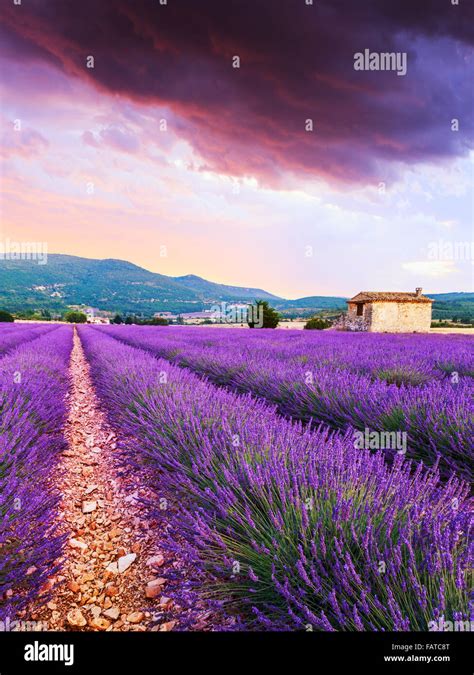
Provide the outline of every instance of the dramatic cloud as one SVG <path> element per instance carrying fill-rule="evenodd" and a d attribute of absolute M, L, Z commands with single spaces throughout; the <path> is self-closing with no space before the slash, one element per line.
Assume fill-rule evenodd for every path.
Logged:
<path fill-rule="evenodd" d="M 422 8 L 411 0 L 371 0 L 361 3 L 350 0 L 318 0 L 308 6 L 304 0 L 242 0 L 233 3 L 220 0 L 169 0 L 165 6 L 157 0 L 110 0 L 101 3 L 96 0 L 30 0 L 19 5 L 3 3 L 4 56 L 13 66 L 20 61 L 36 68 L 40 62 L 92 85 L 106 95 L 117 96 L 149 106 L 167 106 L 174 133 L 187 140 L 211 170 L 238 176 L 255 176 L 265 183 L 281 186 L 286 173 L 347 183 L 389 181 L 398 175 L 402 165 L 466 156 L 472 145 L 473 125 L 469 81 L 471 73 L 474 15 L 472 3 L 451 4 L 448 0 L 424 0 Z M 401 77 L 394 71 L 354 71 L 354 53 L 369 52 L 407 52 L 407 74 Z M 97 138 L 89 130 L 82 139 L 90 145 L 108 144 L 129 154 L 138 151 L 138 140 L 123 129 L 110 126 Z M 89 56 L 94 57 L 94 68 L 85 67 Z M 240 68 L 233 68 L 233 57 L 240 57 Z M 314 131 L 306 131 L 307 120 L 312 120 Z M 458 120 L 459 130 L 453 130 L 453 119 Z"/>

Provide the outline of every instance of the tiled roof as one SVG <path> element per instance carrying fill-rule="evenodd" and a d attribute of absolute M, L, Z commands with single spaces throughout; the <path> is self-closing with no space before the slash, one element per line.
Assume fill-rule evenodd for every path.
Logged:
<path fill-rule="evenodd" d="M 397 302 L 430 303 L 434 302 L 433 300 L 423 295 L 418 295 L 415 293 L 393 292 L 361 292 L 346 302 Z"/>

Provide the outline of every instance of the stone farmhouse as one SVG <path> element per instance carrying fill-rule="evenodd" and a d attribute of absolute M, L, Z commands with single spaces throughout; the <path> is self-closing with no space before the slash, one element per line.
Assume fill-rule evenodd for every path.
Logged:
<path fill-rule="evenodd" d="M 378 332 L 428 332 L 431 325 L 432 304 L 433 300 L 422 294 L 422 288 L 416 288 L 415 293 L 393 292 L 360 292 L 348 301 L 348 312 L 336 327 L 344 330 Z"/>

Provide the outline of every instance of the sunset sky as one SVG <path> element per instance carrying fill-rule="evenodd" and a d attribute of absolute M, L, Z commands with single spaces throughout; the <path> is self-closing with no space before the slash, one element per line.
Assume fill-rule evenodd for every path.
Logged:
<path fill-rule="evenodd" d="M 58 0 L 1 0 L 1 111 L 2 189 L 0 239 L 47 243 L 49 252 L 100 258 L 121 258 L 166 275 L 196 274 L 221 283 L 260 287 L 289 299 L 309 295 L 352 295 L 361 290 L 411 290 L 420 285 L 428 292 L 473 291 L 473 260 L 450 258 L 449 245 L 473 241 L 473 82 L 474 3 L 445 0 L 313 0 L 211 0 Z M 365 51 L 407 53 L 407 73 L 354 70 L 354 53 Z M 313 120 L 313 131 L 306 130 L 307 120 Z"/>

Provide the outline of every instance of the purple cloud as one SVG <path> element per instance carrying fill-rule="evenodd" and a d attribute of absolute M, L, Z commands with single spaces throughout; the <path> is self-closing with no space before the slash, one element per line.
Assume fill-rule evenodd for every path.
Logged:
<path fill-rule="evenodd" d="M 472 102 L 469 83 L 472 54 L 474 15 L 472 3 L 453 4 L 439 0 L 425 0 L 422 11 L 410 0 L 355 3 L 351 0 L 319 0 L 312 5 L 292 0 L 245 0 L 231 4 L 213 0 L 171 2 L 164 6 L 153 0 L 110 0 L 105 4 L 92 1 L 52 0 L 46 3 L 31 0 L 27 6 L 5 6 L 2 11 L 6 34 L 6 58 L 34 63 L 42 60 L 70 75 L 85 80 L 105 93 L 149 105 L 167 105 L 174 114 L 174 131 L 190 142 L 211 169 L 235 175 L 255 175 L 268 182 L 278 183 L 284 172 L 321 177 L 338 182 L 371 182 L 390 179 L 401 165 L 464 157 L 473 146 Z M 398 52 L 407 54 L 407 74 L 401 77 L 394 71 L 354 71 L 354 54 L 367 49 L 371 52 Z M 109 127 L 101 135 L 102 140 L 125 152 L 136 152 L 138 139 L 121 129 Z M 86 68 L 86 58 L 94 56 L 94 69 Z M 232 68 L 232 57 L 240 56 L 240 68 Z M 459 131 L 452 131 L 452 119 L 459 120 Z M 314 130 L 307 130 L 310 119 Z"/>

